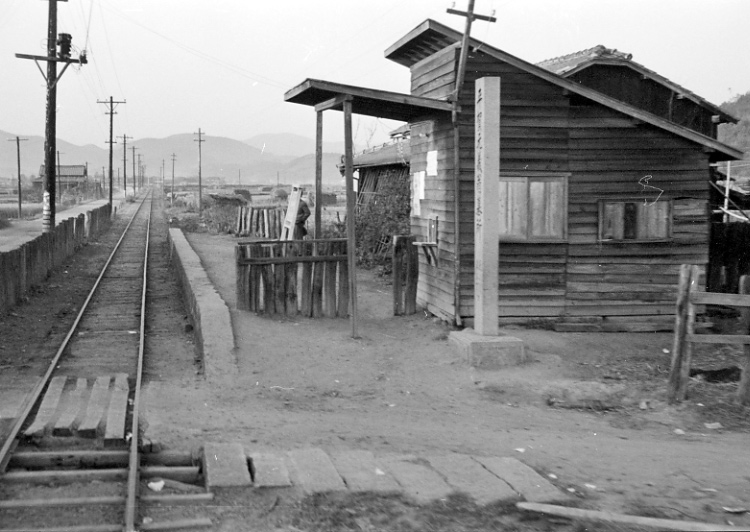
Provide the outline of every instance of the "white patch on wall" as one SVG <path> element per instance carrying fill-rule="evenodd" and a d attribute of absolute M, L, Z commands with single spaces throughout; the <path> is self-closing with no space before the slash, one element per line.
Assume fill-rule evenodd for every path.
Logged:
<path fill-rule="evenodd" d="M 437 156 L 438 154 L 437 150 L 431 150 L 427 152 L 426 165 L 426 172 L 427 176 L 437 176 L 438 164 Z"/>
<path fill-rule="evenodd" d="M 411 188 L 411 216 L 421 216 L 420 200 L 424 199 L 424 190 L 425 172 L 423 171 L 412 173 Z"/>

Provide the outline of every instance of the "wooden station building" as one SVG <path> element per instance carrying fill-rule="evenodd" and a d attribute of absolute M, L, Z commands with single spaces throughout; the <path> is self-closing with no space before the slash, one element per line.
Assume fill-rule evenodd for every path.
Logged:
<path fill-rule="evenodd" d="M 411 230 L 421 244 L 417 303 L 447 321 L 470 325 L 474 316 L 474 170 L 475 161 L 474 80 L 485 77 L 500 77 L 500 170 L 499 317 L 501 322 L 542 318 L 599 323 L 612 330 L 631 321 L 654 322 L 657 316 L 673 316 L 679 264 L 707 264 L 709 240 L 709 184 L 711 163 L 742 158 L 742 152 L 716 140 L 716 124 L 735 120 L 713 105 L 613 51 L 595 49 L 535 65 L 471 38 L 462 91 L 455 96 L 462 33 L 428 19 L 386 50 L 385 57 L 410 69 L 412 94 L 406 95 L 309 79 L 287 92 L 286 101 L 332 109 L 337 100 L 350 100 L 354 113 L 404 120 L 410 124 L 410 171 L 412 183 Z"/>

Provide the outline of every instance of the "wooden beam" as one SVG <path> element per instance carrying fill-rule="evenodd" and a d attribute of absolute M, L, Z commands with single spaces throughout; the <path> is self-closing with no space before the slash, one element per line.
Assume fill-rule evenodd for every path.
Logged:
<path fill-rule="evenodd" d="M 349 281 L 349 290 L 352 338 L 358 338 L 358 320 L 355 252 L 356 252 L 355 217 L 355 199 L 353 187 L 353 149 L 352 126 L 352 101 L 348 99 L 343 102 L 345 145 L 345 171 L 347 202 L 347 250 Z"/>
<path fill-rule="evenodd" d="M 350 94 L 342 94 L 320 103 L 314 106 L 314 108 L 317 113 L 320 113 L 326 110 L 341 110 L 344 102 L 347 101 L 351 102 L 353 98 Z"/>
<path fill-rule="evenodd" d="M 520 509 L 575 519 L 633 524 L 638 526 L 651 527 L 662 530 L 695 531 L 746 531 L 748 527 L 737 527 L 727 525 L 665 519 L 638 516 L 601 511 L 573 508 L 541 503 L 520 502 L 515 505 Z"/>
<path fill-rule="evenodd" d="M 316 149 L 315 154 L 316 158 L 315 181 L 315 194 L 314 217 L 314 238 L 318 239 L 322 237 L 321 217 L 322 199 L 322 182 L 323 138 L 323 112 L 319 110 L 316 114 Z"/>

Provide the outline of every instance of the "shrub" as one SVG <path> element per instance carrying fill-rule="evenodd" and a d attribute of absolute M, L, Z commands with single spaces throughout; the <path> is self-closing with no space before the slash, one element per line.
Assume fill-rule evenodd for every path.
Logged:
<path fill-rule="evenodd" d="M 365 204 L 360 206 L 355 219 L 355 230 L 357 242 L 357 262 L 364 267 L 383 264 L 389 260 L 388 252 L 393 235 L 410 234 L 410 183 L 408 179 L 394 177 L 383 181 L 379 184 L 377 193 Z"/>

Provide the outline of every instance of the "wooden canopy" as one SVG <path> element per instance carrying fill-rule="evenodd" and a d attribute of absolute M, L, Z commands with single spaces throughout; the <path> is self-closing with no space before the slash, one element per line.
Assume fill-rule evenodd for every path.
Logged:
<path fill-rule="evenodd" d="M 342 110 L 344 98 L 351 97 L 352 113 L 357 114 L 408 122 L 422 116 L 451 112 L 453 108 L 450 102 L 405 94 L 347 85 L 322 80 L 308 79 L 286 92 L 284 96 L 284 101 L 316 107 L 316 110 L 326 110 L 331 109 Z"/>

